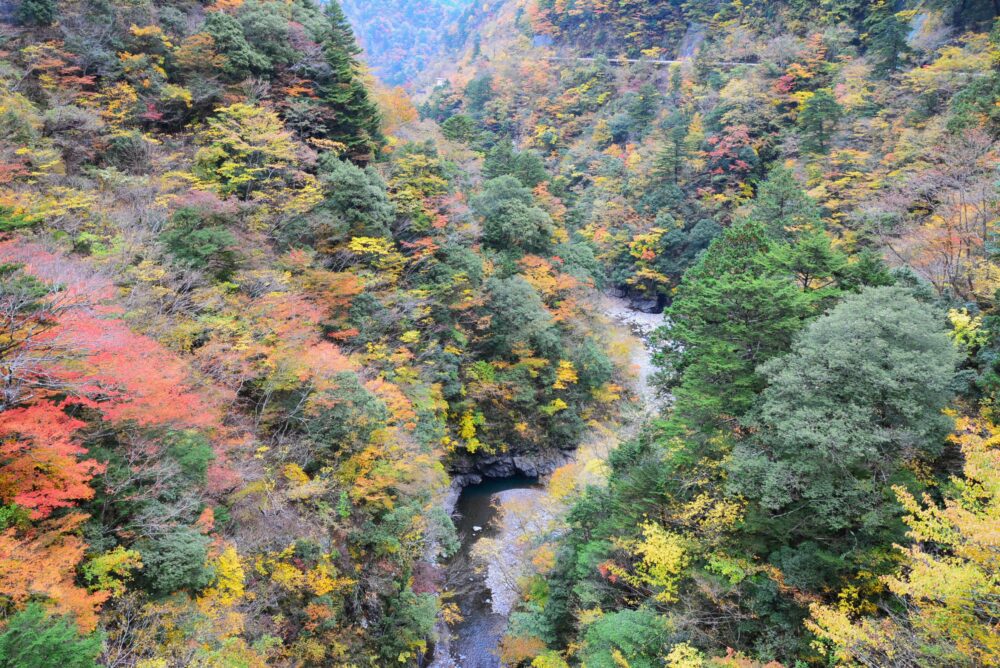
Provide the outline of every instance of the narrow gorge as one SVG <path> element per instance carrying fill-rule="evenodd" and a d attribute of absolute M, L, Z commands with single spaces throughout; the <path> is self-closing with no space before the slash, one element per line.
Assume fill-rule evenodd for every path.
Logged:
<path fill-rule="evenodd" d="M 521 596 L 526 572 L 524 565 L 530 541 L 552 530 L 551 523 L 558 519 L 548 488 L 549 477 L 555 468 L 574 459 L 575 453 L 571 451 L 546 462 L 522 463 L 514 475 L 486 476 L 475 474 L 455 478 L 449 509 L 454 519 L 460 543 L 458 551 L 446 562 L 445 590 L 454 597 L 460 619 L 441 628 L 441 640 L 432 648 L 429 668 L 497 668 L 501 666 L 499 648 L 506 631 L 508 618 Z M 652 333 L 664 324 L 663 314 L 638 311 L 627 298 L 597 293 L 595 311 L 606 327 L 615 330 L 617 339 L 625 344 L 634 405 L 629 422 L 620 426 L 620 433 L 631 433 L 640 426 L 645 417 L 654 414 L 661 402 L 651 380 L 654 372 Z M 522 472 L 525 467 L 537 474 L 531 477 Z"/>

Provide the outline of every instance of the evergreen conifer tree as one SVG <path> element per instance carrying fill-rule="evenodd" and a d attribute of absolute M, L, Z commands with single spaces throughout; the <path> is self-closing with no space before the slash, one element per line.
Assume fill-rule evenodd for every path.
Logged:
<path fill-rule="evenodd" d="M 331 118 L 324 124 L 323 138 L 338 142 L 345 146 L 345 156 L 355 162 L 369 162 L 384 140 L 380 127 L 380 114 L 360 76 L 358 57 L 360 51 L 350 26 L 338 3 L 333 0 L 326 5 L 326 14 L 329 24 L 329 29 L 323 43 L 324 57 L 329 70 L 318 82 L 319 97 L 329 110 Z"/>

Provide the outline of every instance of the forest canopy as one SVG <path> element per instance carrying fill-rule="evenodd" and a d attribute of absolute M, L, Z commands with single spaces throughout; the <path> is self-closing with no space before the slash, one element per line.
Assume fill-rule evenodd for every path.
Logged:
<path fill-rule="evenodd" d="M 543 0 L 253 1 L 12 0 L 0 16 L 0 667 L 462 666 L 448 648 L 468 611 L 454 577 L 455 563 L 494 566 L 471 580 L 505 580 L 499 637 L 484 637 L 490 667 L 998 666 L 998 587 L 1000 327 L 1000 19 L 996 2 Z M 457 532 L 454 506 L 464 487 L 491 478 L 534 479 L 533 500 L 496 511 L 515 533 Z"/>

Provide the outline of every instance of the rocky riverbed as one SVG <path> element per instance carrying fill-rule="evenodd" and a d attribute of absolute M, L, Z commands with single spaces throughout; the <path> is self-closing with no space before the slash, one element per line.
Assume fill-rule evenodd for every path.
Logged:
<path fill-rule="evenodd" d="M 460 548 L 447 565 L 446 590 L 451 593 L 462 617 L 461 621 L 451 626 L 449 639 L 441 643 L 431 664 L 432 668 L 497 668 L 500 664 L 497 649 L 505 630 L 508 616 L 518 598 L 516 583 L 524 547 L 518 540 L 530 530 L 519 518 L 518 508 L 529 507 L 545 492 L 538 479 L 516 476 L 499 479 L 489 479 L 463 488 L 456 505 L 454 515 L 461 544 Z"/>
<path fill-rule="evenodd" d="M 572 453 L 554 453 L 543 457 L 498 457 L 470 465 L 467 470 L 455 471 L 453 477 L 456 500 L 452 509 L 462 547 L 448 562 L 445 590 L 452 594 L 462 616 L 461 621 L 439 629 L 442 636 L 429 668 L 499 668 L 498 646 L 505 632 L 508 616 L 518 601 L 517 581 L 524 567 L 525 537 L 538 533 L 549 519 L 543 510 L 546 491 L 541 478 L 572 458 Z M 628 350 L 633 373 L 633 387 L 645 414 L 662 404 L 650 381 L 655 371 L 648 339 L 653 331 L 664 324 L 663 315 L 634 310 L 625 298 L 602 295 L 598 310 L 631 341 Z"/>

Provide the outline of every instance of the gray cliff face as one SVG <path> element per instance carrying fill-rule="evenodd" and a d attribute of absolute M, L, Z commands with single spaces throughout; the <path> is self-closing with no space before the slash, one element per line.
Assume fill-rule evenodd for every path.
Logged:
<path fill-rule="evenodd" d="M 515 476 L 522 476 L 532 478 L 547 475 L 570 460 L 572 456 L 572 450 L 550 450 L 528 454 L 514 452 L 463 458 L 452 463 L 451 469 L 452 479 L 462 485 L 475 484 L 486 478 L 505 478 Z"/>

